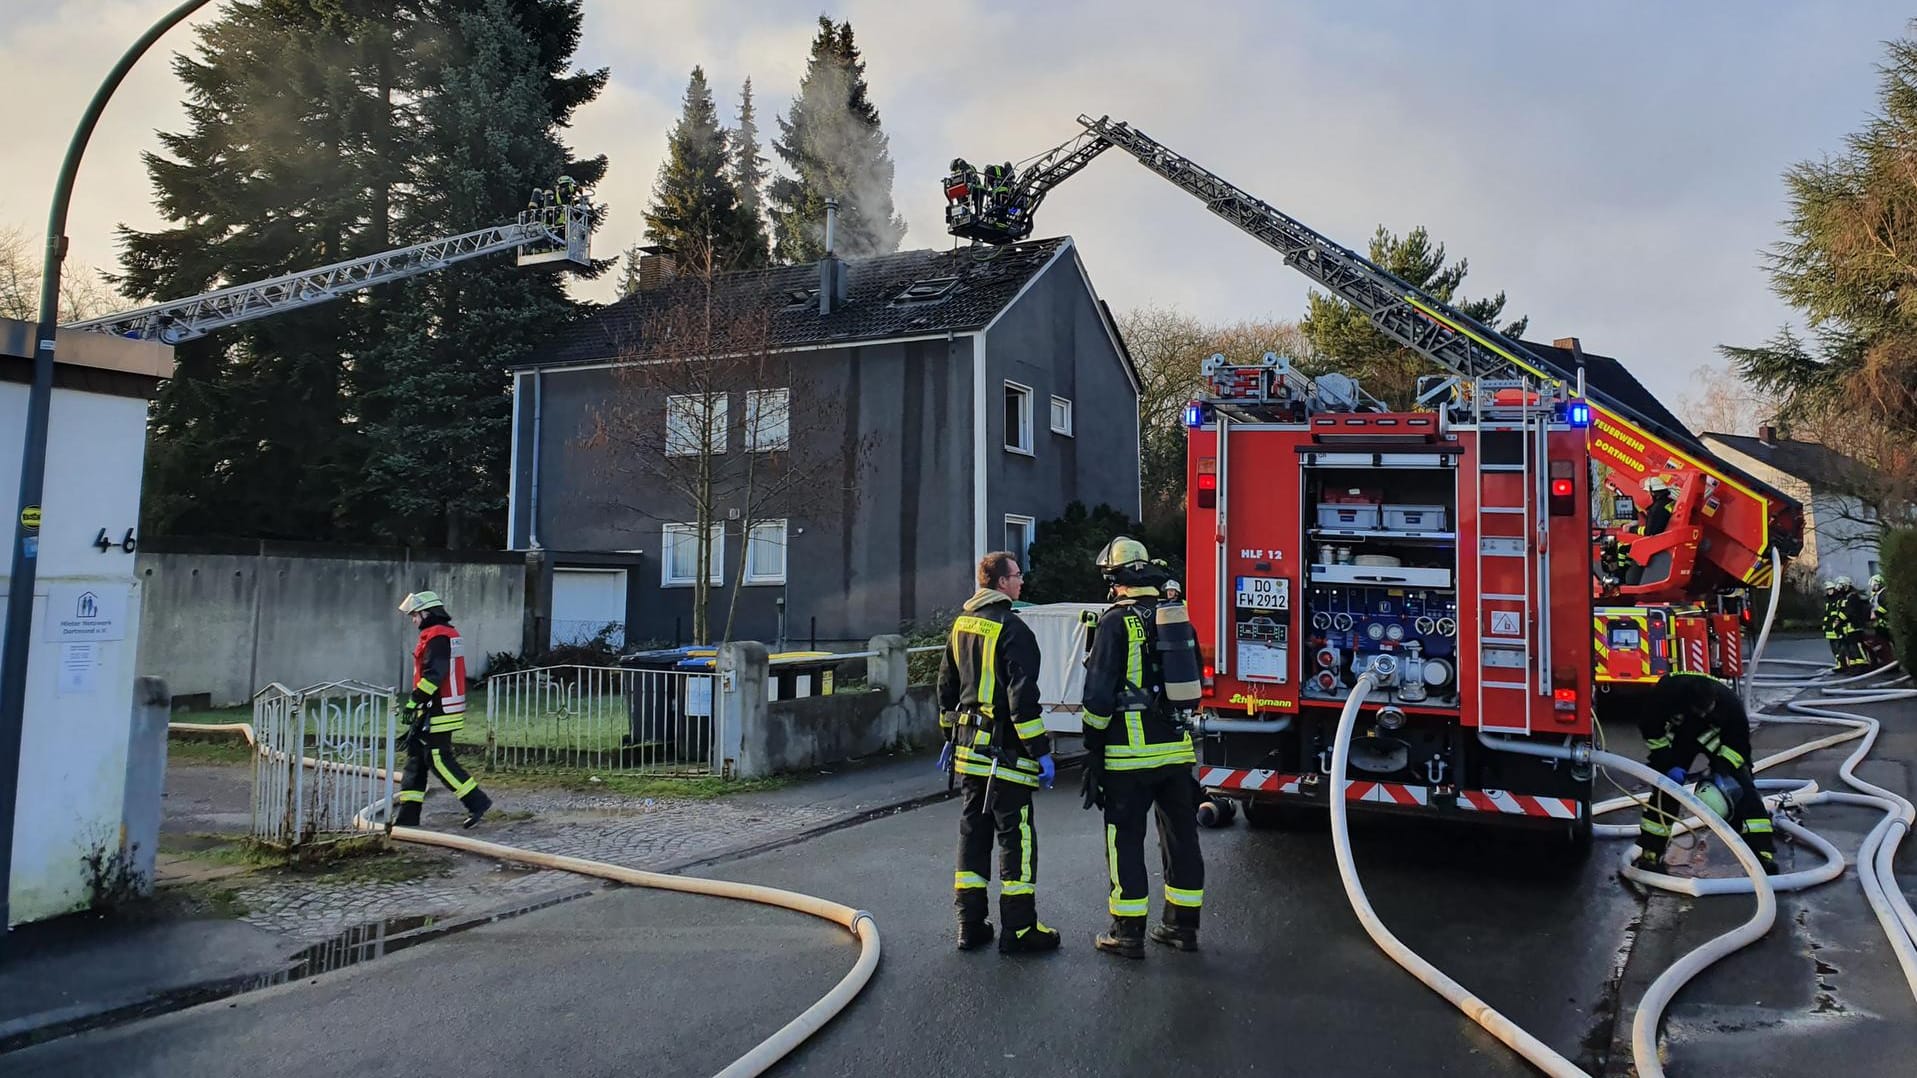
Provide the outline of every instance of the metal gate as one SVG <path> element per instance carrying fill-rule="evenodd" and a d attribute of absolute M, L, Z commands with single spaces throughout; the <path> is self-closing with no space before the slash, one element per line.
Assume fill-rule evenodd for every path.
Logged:
<path fill-rule="evenodd" d="M 379 802 L 390 804 L 394 786 L 394 740 L 396 720 L 393 689 L 342 680 L 294 691 L 276 682 L 259 691 L 253 699 L 253 726 L 255 734 L 253 833 L 258 840 L 286 848 L 335 840 L 356 833 L 355 817 L 362 809 Z"/>
<path fill-rule="evenodd" d="M 699 775 L 721 772 L 725 749 L 722 701 L 715 675 L 703 672 L 576 666 L 551 666 L 491 675 L 485 683 L 488 760 L 491 767 L 524 769 L 555 768 Z"/>

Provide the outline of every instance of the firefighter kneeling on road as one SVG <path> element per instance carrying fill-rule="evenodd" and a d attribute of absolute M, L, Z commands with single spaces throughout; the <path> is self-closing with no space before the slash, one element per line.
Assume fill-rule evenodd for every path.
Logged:
<path fill-rule="evenodd" d="M 414 687 L 403 709 L 404 741 L 409 754 L 396 798 L 399 806 L 394 825 L 418 827 L 431 772 L 436 773 L 468 810 L 462 825 L 472 829 L 491 807 L 492 801 L 456 760 L 451 735 L 462 729 L 468 688 L 463 643 L 441 599 L 432 590 L 408 594 L 397 609 L 410 616 L 420 633 L 414 652 Z"/>
<path fill-rule="evenodd" d="M 995 933 L 987 918 L 993 832 L 1000 850 L 1000 952 L 1007 954 L 1053 951 L 1060 945 L 1059 933 L 1037 921 L 1035 907 L 1037 844 L 1031 804 L 1037 787 L 1053 785 L 1055 766 L 1039 700 L 1040 649 L 1035 635 L 1011 606 L 1022 590 L 1023 574 L 1013 554 L 1002 551 L 985 555 L 977 567 L 978 589 L 954 623 L 938 677 L 941 725 L 949 736 L 938 763 L 962 776 L 962 807 L 955 884 L 959 950 L 972 950 L 992 942 Z"/>
<path fill-rule="evenodd" d="M 1112 877 L 1108 905 L 1113 920 L 1110 930 L 1094 939 L 1098 950 L 1129 958 L 1142 958 L 1149 907 L 1149 883 L 1143 848 L 1147 816 L 1155 814 L 1165 875 L 1163 920 L 1150 928 L 1152 940 L 1182 950 L 1197 951 L 1204 871 L 1197 830 L 1198 785 L 1191 771 L 1196 759 L 1190 735 L 1168 699 L 1156 617 L 1162 586 L 1169 580 L 1166 571 L 1151 564 L 1142 542 L 1119 536 L 1100 553 L 1096 563 L 1119 597 L 1101 616 L 1093 632 L 1085 673 L 1082 716 L 1087 753 L 1084 806 L 1104 809 L 1107 863 Z"/>
<path fill-rule="evenodd" d="M 1700 753 L 1708 758 L 1708 778 L 1699 783 L 1699 795 L 1727 821 L 1735 822 L 1741 835 L 1770 874 L 1776 874 L 1772 818 L 1754 783 L 1751 768 L 1751 736 L 1747 712 L 1737 692 L 1711 675 L 1694 673 L 1675 673 L 1664 676 L 1654 688 L 1640 723 L 1648 752 L 1647 765 L 1681 785 L 1689 781 L 1688 767 Z M 1636 867 L 1663 872 L 1663 855 L 1672 834 L 1672 824 L 1684 815 L 1676 801 L 1660 791 L 1655 791 L 1640 822 Z"/>

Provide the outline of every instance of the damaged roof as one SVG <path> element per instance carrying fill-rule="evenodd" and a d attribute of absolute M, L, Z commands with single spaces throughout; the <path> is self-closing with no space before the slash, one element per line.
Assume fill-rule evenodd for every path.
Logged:
<path fill-rule="evenodd" d="M 962 248 L 946 251 L 918 250 L 843 259 L 847 296 L 828 316 L 818 313 L 819 262 L 725 274 L 715 279 L 719 303 L 772 306 L 772 345 L 781 348 L 971 331 L 983 328 L 1071 241 L 1067 236 L 994 247 Z M 521 366 L 532 367 L 598 362 L 639 351 L 642 333 L 689 284 L 685 280 L 631 294 L 567 325 Z"/>

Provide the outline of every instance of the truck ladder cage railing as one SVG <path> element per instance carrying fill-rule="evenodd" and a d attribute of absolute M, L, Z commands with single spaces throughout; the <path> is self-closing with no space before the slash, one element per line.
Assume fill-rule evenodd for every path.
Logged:
<path fill-rule="evenodd" d="M 512 222 L 262 281 L 233 286 L 185 299 L 170 301 L 93 319 L 69 323 L 61 327 L 178 344 L 235 324 L 333 300 L 365 289 L 435 271 L 463 261 L 516 249 L 536 249 L 521 257 L 521 262 L 565 261 L 588 265 L 592 207 L 584 201 L 563 207 L 563 216 L 550 220 L 543 211 L 525 210 Z"/>

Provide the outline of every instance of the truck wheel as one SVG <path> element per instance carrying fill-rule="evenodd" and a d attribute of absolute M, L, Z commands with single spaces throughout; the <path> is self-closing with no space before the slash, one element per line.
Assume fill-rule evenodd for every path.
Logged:
<path fill-rule="evenodd" d="M 1328 813 L 1314 807 L 1248 799 L 1243 804 L 1247 826 L 1254 830 L 1292 831 L 1323 830 L 1328 824 Z"/>
<path fill-rule="evenodd" d="M 1540 859 L 1547 870 L 1568 873 L 1577 872 L 1589 859 L 1594 847 L 1593 825 L 1586 805 L 1578 820 L 1567 823 L 1564 827 L 1538 836 Z"/>
<path fill-rule="evenodd" d="M 1210 829 L 1218 829 L 1229 827 L 1237 816 L 1237 805 L 1233 800 L 1223 797 L 1210 797 L 1200 803 L 1197 810 L 1197 817 L 1199 826 Z"/>

